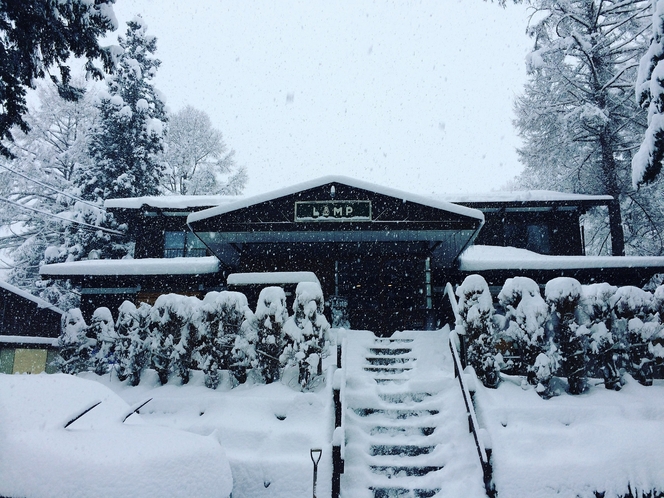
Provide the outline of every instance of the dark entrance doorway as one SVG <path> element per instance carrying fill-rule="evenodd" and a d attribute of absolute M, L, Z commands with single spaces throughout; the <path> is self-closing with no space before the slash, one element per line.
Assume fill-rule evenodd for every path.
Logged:
<path fill-rule="evenodd" d="M 338 262 L 338 294 L 348 299 L 348 316 L 352 329 L 369 329 L 378 334 L 390 334 L 396 330 L 405 329 L 420 329 L 425 328 L 427 301 L 426 270 L 426 257 L 408 256 L 398 258 L 385 256 L 367 257 Z"/>

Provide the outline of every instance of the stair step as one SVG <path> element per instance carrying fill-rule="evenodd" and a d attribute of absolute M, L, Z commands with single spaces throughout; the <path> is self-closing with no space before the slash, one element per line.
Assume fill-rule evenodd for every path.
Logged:
<path fill-rule="evenodd" d="M 369 467 L 374 473 L 386 475 L 388 478 L 408 476 L 415 476 L 419 477 L 441 470 L 444 466 L 390 466 L 386 465 L 382 466 L 377 465 L 373 465 Z"/>
<path fill-rule="evenodd" d="M 371 456 L 387 456 L 412 457 L 429 454 L 435 449 L 435 446 L 400 445 L 386 445 L 383 444 L 379 445 L 371 445 L 369 452 Z"/>
<path fill-rule="evenodd" d="M 358 416 L 365 417 L 376 415 L 383 416 L 390 419 L 402 420 L 404 419 L 429 416 L 438 414 L 440 410 L 426 409 L 428 410 L 405 409 L 391 409 L 369 408 L 354 408 L 353 410 Z"/>
<path fill-rule="evenodd" d="M 379 394 L 380 399 L 386 402 L 391 403 L 395 403 L 399 404 L 406 403 L 420 403 L 431 396 L 431 393 L 423 392 L 408 392 L 406 393 L 383 393 Z"/>
<path fill-rule="evenodd" d="M 401 384 L 405 383 L 407 379 L 397 377 L 393 377 L 391 378 L 374 378 L 375 382 L 380 385 L 389 384 Z"/>
<path fill-rule="evenodd" d="M 366 366 L 362 369 L 369 372 L 382 373 L 401 373 L 412 370 L 412 367 L 403 367 L 395 366 L 391 367 L 379 366 Z"/>
<path fill-rule="evenodd" d="M 368 489 L 374 492 L 374 498 L 401 498 L 405 497 L 412 498 L 430 498 L 436 495 L 441 489 L 414 489 L 400 488 L 372 487 Z"/>
<path fill-rule="evenodd" d="M 374 342 L 376 344 L 393 344 L 391 343 L 402 344 L 411 343 L 415 340 L 411 338 L 376 338 Z"/>
<path fill-rule="evenodd" d="M 369 356 L 365 359 L 372 365 L 389 365 L 404 364 L 412 362 L 412 359 L 408 357 L 390 356 L 383 356 L 369 357 Z"/>
<path fill-rule="evenodd" d="M 372 354 L 379 355 L 403 355 L 412 352 L 412 348 L 402 348 L 380 347 L 375 347 L 368 349 Z"/>
<path fill-rule="evenodd" d="M 412 427 L 396 426 L 392 427 L 386 426 L 376 426 L 370 429 L 370 435 L 377 435 L 381 434 L 398 436 L 396 435 L 411 436 L 429 436 L 433 434 L 436 428 L 437 427 L 419 426 L 410 426 Z"/>

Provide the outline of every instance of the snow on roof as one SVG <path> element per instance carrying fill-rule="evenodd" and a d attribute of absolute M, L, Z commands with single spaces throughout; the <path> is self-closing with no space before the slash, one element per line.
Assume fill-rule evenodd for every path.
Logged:
<path fill-rule="evenodd" d="M 614 199 L 609 195 L 592 195 L 569 193 L 544 190 L 531 190 L 529 191 L 496 191 L 485 193 L 457 194 L 431 194 L 438 198 L 450 202 L 470 203 L 475 202 L 533 202 L 556 201 L 609 201 Z"/>
<path fill-rule="evenodd" d="M 31 336 L 22 336 L 4 335 L 0 335 L 0 343 L 17 344 L 32 344 L 37 345 L 58 346 L 58 338 L 37 337 Z"/>
<path fill-rule="evenodd" d="M 89 260 L 43 265 L 40 269 L 40 274 L 51 276 L 88 275 L 154 275 L 177 274 L 204 274 L 215 273 L 219 271 L 219 260 L 213 256 L 203 257 L 157 258 L 110 260 Z"/>
<path fill-rule="evenodd" d="M 188 216 L 187 222 L 190 223 L 265 202 L 331 183 L 338 183 L 378 193 L 384 195 L 440 209 L 461 215 L 478 219 L 484 221 L 484 214 L 478 210 L 453 204 L 436 198 L 427 197 L 342 176 L 327 176 L 255 196 L 242 198 L 234 202 L 193 213 Z"/>
<path fill-rule="evenodd" d="M 111 199 L 107 199 L 104 203 L 105 208 L 139 209 L 144 205 L 155 208 L 168 209 L 184 209 L 196 207 L 208 207 L 221 205 L 236 201 L 243 198 L 243 196 L 203 195 L 173 195 L 171 196 L 148 196 L 129 198 Z"/>
<path fill-rule="evenodd" d="M 266 272 L 244 273 L 234 273 L 227 276 L 227 285 L 259 285 L 294 284 L 302 282 L 311 282 L 320 283 L 319 280 L 313 272 L 301 271 L 296 271 L 292 272 Z"/>
<path fill-rule="evenodd" d="M 64 311 L 55 306 L 48 302 L 40 298 L 35 296 L 30 293 L 12 285 L 4 281 L 0 280 L 0 287 L 8 291 L 20 296 L 37 304 L 38 307 L 41 308 L 49 309 L 56 312 L 63 315 Z"/>
<path fill-rule="evenodd" d="M 542 255 L 528 250 L 509 247 L 475 245 L 467 248 L 459 257 L 459 270 L 472 272 L 491 270 L 550 270 L 596 268 L 633 268 L 664 267 L 664 257 L 646 256 L 554 256 Z"/>

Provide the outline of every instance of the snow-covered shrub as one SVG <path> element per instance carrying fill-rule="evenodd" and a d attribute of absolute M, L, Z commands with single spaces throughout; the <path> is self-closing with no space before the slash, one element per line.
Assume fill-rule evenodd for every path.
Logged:
<path fill-rule="evenodd" d="M 624 383 L 618 365 L 619 358 L 623 352 L 623 347 L 621 342 L 612 331 L 612 310 L 610 304 L 612 298 L 618 288 L 605 282 L 591 285 L 582 286 L 582 297 L 580 305 L 580 309 L 585 316 L 580 319 L 583 323 L 582 327 L 587 327 L 589 339 L 587 355 L 588 359 L 588 372 L 596 374 L 601 374 L 604 379 L 604 384 L 607 389 L 620 390 Z"/>
<path fill-rule="evenodd" d="M 656 364 L 660 366 L 664 363 L 664 326 L 660 326 L 659 330 L 651 339 L 649 347 L 649 350 L 654 359 Z M 661 324 L 664 318 L 664 285 L 657 287 L 653 296 L 653 311 L 656 313 L 658 321 Z"/>
<path fill-rule="evenodd" d="M 116 333 L 118 337 L 118 343 L 116 348 L 117 366 L 117 377 L 122 381 L 129 379 L 129 383 L 133 386 L 139 385 L 141 375 L 144 369 L 148 367 L 150 360 L 150 353 L 149 328 L 151 307 L 145 303 L 141 303 L 139 308 L 129 301 L 124 301 L 118 309 L 118 318 L 116 322 Z"/>
<path fill-rule="evenodd" d="M 205 377 L 205 385 L 213 389 L 217 388 L 221 380 L 220 370 L 229 370 L 232 363 L 232 351 L 241 328 L 242 324 L 245 320 L 249 311 L 245 295 L 238 292 L 222 291 L 224 292 L 209 292 L 204 298 L 201 308 L 200 344 L 198 351 L 201 358 L 201 364 Z"/>
<path fill-rule="evenodd" d="M 486 387 L 495 388 L 500 384 L 500 371 L 496 357 L 497 353 L 494 342 L 495 337 L 493 320 L 494 310 L 492 299 L 488 285 L 481 275 L 469 275 L 455 292 L 459 299 L 458 305 L 459 317 L 456 326 L 461 334 L 465 335 L 467 345 L 467 356 L 469 364 L 474 368 L 478 377 Z"/>
<path fill-rule="evenodd" d="M 311 385 L 315 377 L 322 374 L 322 360 L 328 353 L 329 342 L 328 338 L 330 326 L 323 313 L 325 305 L 323 293 L 319 284 L 314 282 L 300 282 L 296 289 L 296 295 L 293 305 L 294 314 L 287 322 L 284 328 L 286 335 L 286 345 L 281 358 L 282 363 L 289 366 L 297 366 L 299 371 L 298 382 L 303 389 Z"/>
<path fill-rule="evenodd" d="M 586 388 L 587 381 L 586 366 L 587 360 L 586 356 L 589 330 L 584 326 L 579 326 L 579 320 L 577 314 L 582 295 L 582 286 L 577 280 L 567 277 L 559 277 L 551 280 L 546 284 L 545 291 L 546 300 L 552 311 L 552 322 L 554 333 L 562 358 L 562 370 L 568 381 L 570 394 L 581 394 Z"/>
<path fill-rule="evenodd" d="M 288 319 L 285 291 L 280 287 L 265 287 L 259 294 L 255 313 L 249 315 L 243 327 L 246 341 L 249 346 L 244 353 L 246 359 L 252 358 L 250 363 L 265 383 L 272 383 L 280 378 L 280 356 L 283 350 L 284 338 L 284 325 Z"/>
<path fill-rule="evenodd" d="M 612 331 L 625 344 L 627 368 L 630 374 L 640 383 L 644 385 L 651 385 L 653 380 L 653 366 L 654 358 L 650 352 L 651 337 L 656 337 L 659 333 L 659 316 L 652 313 L 653 297 L 651 293 L 632 286 L 626 286 L 618 289 L 610 301 L 613 310 L 614 318 Z"/>
<path fill-rule="evenodd" d="M 99 307 L 94 312 L 87 333 L 88 337 L 92 337 L 96 339 L 96 344 L 92 360 L 92 368 L 97 375 L 103 375 L 109 372 L 116 365 L 116 353 L 117 335 L 115 332 L 114 321 L 111 311 L 105 307 Z"/>
<path fill-rule="evenodd" d="M 91 360 L 91 354 L 92 350 L 96 345 L 96 339 L 87 336 L 88 327 L 79 308 L 73 308 L 66 312 L 62 318 L 61 334 L 58 340 L 59 351 L 59 355 L 55 362 L 55 366 L 60 369 L 63 373 L 74 374 L 88 370 Z"/>
<path fill-rule="evenodd" d="M 526 277 L 514 277 L 507 280 L 498 296 L 499 302 L 505 311 L 507 323 L 507 327 L 502 334 L 512 342 L 514 351 L 516 355 L 515 367 L 517 372 L 525 373 L 528 383 L 536 386 L 539 394 L 544 397 L 551 397 L 550 382 L 551 378 L 557 367 L 559 360 L 556 346 L 546 332 L 546 325 L 549 313 L 546 303 L 541 296 L 538 284 L 534 281 Z M 548 368 L 543 368 L 543 358 L 541 354 L 545 355 L 549 362 Z"/>
<path fill-rule="evenodd" d="M 167 383 L 169 375 L 174 372 L 178 374 L 185 385 L 189 380 L 190 369 L 193 365 L 193 352 L 198 338 L 197 325 L 200 319 L 199 315 L 200 302 L 197 298 L 173 294 L 167 294 L 159 297 L 152 308 L 150 314 L 151 358 L 151 366 L 155 369 L 162 384 Z"/>

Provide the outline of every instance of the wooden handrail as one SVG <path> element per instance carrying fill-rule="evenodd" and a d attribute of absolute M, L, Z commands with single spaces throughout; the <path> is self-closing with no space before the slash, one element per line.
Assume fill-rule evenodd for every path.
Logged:
<path fill-rule="evenodd" d="M 463 374 L 465 367 L 463 362 L 459 353 L 459 348 L 463 344 L 458 334 L 451 328 L 453 324 L 450 324 L 449 345 L 453 360 L 455 377 L 458 379 L 460 388 L 463 396 L 468 418 L 469 430 L 473 435 L 478 455 L 482 468 L 485 487 L 487 495 L 491 497 L 495 495 L 491 481 L 492 479 L 492 469 L 488 452 L 484 446 L 479 434 L 480 428 L 477 419 L 472 399 L 467 386 L 463 378 Z M 454 293 L 451 284 L 447 283 L 445 290 L 445 295 L 448 299 L 456 319 L 459 320 L 458 307 Z"/>
<path fill-rule="evenodd" d="M 342 336 L 337 338 L 337 363 L 333 381 L 334 425 L 333 439 L 332 446 L 332 498 L 339 498 L 340 494 L 340 482 L 341 476 L 344 472 L 345 448 L 345 418 L 343 408 L 343 400 L 345 392 L 346 372 L 345 364 L 346 360 L 345 352 L 346 348 L 346 339 L 345 334 L 339 334 Z"/>

